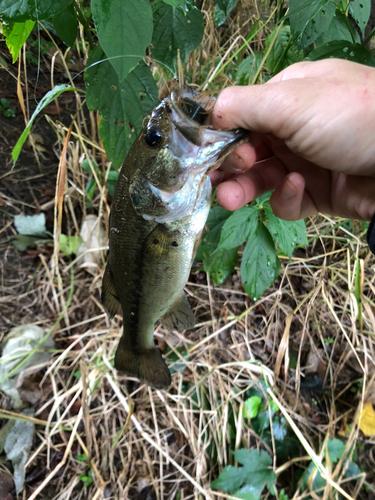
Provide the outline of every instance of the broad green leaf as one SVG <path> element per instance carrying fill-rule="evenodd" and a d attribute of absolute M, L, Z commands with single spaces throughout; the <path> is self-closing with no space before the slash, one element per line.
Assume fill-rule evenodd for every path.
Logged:
<path fill-rule="evenodd" d="M 39 246 L 37 245 L 42 245 L 49 241 L 53 241 L 47 237 L 43 238 L 32 236 L 16 234 L 11 241 L 12 246 L 16 248 L 16 249 L 20 251 L 24 251 L 28 248 L 35 248 Z"/>
<path fill-rule="evenodd" d="M 205 271 L 210 274 L 210 275 L 213 280 L 215 285 L 218 285 L 224 282 L 229 276 L 232 272 L 238 260 L 238 253 L 236 248 L 225 249 L 219 247 L 209 256 L 203 260 L 203 266 Z"/>
<path fill-rule="evenodd" d="M 259 409 L 262 399 L 258 396 L 253 396 L 245 400 L 243 408 L 243 416 L 249 418 L 254 418 L 258 415 Z"/>
<path fill-rule="evenodd" d="M 260 51 L 256 51 L 244 59 L 239 65 L 236 80 L 237 85 L 247 85 L 251 83 L 263 59 L 263 53 Z"/>
<path fill-rule="evenodd" d="M 362 473 L 362 472 L 356 463 L 352 461 L 350 461 L 344 475 L 345 478 L 350 478 L 358 475 Z"/>
<path fill-rule="evenodd" d="M 43 237 L 47 237 L 46 228 L 46 224 L 45 213 L 33 215 L 32 216 L 18 215 L 14 216 L 14 224 L 16 229 L 19 234 L 24 235 Z"/>
<path fill-rule="evenodd" d="M 21 22 L 28 20 L 37 21 L 41 21 L 49 18 L 62 11 L 73 0 L 0 0 L 0 16 L 4 21 Z"/>
<path fill-rule="evenodd" d="M 63 41 L 68 47 L 73 47 L 77 36 L 77 20 L 74 9 L 73 4 L 69 4 L 66 8 L 57 15 L 52 18 L 52 22 L 57 34 Z"/>
<path fill-rule="evenodd" d="M 241 279 L 246 292 L 252 300 L 256 301 L 264 292 L 276 279 L 280 270 L 280 262 L 275 252 L 274 244 L 271 236 L 269 232 L 262 222 L 260 222 L 255 232 L 248 241 L 244 250 L 241 263 Z"/>
<path fill-rule="evenodd" d="M 259 212 L 255 206 L 245 206 L 231 215 L 225 222 L 222 228 L 220 240 L 218 245 L 220 249 L 231 249 L 236 248 L 247 240 L 256 229 L 257 227 Z"/>
<path fill-rule="evenodd" d="M 132 69 L 136 67 L 139 60 L 143 58 L 147 46 L 151 43 L 153 27 L 152 14 L 152 9 L 149 0 L 92 0 L 91 5 L 92 13 L 96 28 L 100 44 L 108 57 L 111 64 L 115 69 L 120 82 L 123 82 Z"/>
<path fill-rule="evenodd" d="M 55 99 L 62 93 L 68 91 L 77 91 L 82 92 L 81 90 L 77 89 L 66 84 L 62 84 L 56 86 L 43 97 L 37 106 L 25 129 L 16 144 L 12 151 L 12 157 L 15 164 L 18 158 L 21 151 L 22 147 L 28 136 L 33 122 L 36 117 L 42 109 L 43 109 Z"/>
<path fill-rule="evenodd" d="M 303 60 L 303 52 L 298 50 L 297 44 L 291 42 L 290 26 L 286 25 L 280 29 L 276 40 L 267 58 L 267 65 L 271 72 L 278 72 L 292 64 Z M 267 38 L 265 44 L 266 51 L 272 42 L 276 34 L 276 29 Z"/>
<path fill-rule="evenodd" d="M 168 361 L 168 365 L 171 375 L 178 373 L 182 374 L 185 370 L 189 359 L 189 352 L 184 348 L 178 347 L 174 349 L 181 355 L 179 355 L 170 348 L 167 349 L 166 353 Z"/>
<path fill-rule="evenodd" d="M 306 230 L 304 220 L 296 221 L 287 221 L 280 219 L 275 216 L 270 208 L 265 209 L 268 220 L 267 227 L 272 236 L 278 251 L 285 255 L 290 259 L 297 244 L 307 244 Z"/>
<path fill-rule="evenodd" d="M 335 8 L 330 0 L 289 0 L 289 11 L 288 15 L 292 34 L 300 38 L 309 23 L 319 14 L 319 23 L 317 19 L 316 22 L 309 27 L 308 32 L 310 38 L 308 41 L 308 45 L 312 43 L 322 32 L 319 33 L 322 22 L 327 30 L 335 11 Z"/>
<path fill-rule="evenodd" d="M 158 103 L 158 91 L 150 69 L 142 60 L 129 75 L 124 82 L 120 82 L 116 72 L 106 59 L 105 55 L 101 47 L 96 47 L 89 58 L 88 67 L 85 73 L 85 80 L 87 92 L 87 104 L 90 110 L 98 109 L 99 113 L 102 117 L 100 124 L 100 135 L 108 156 L 113 163 L 113 167 L 118 167 L 124 160 L 130 147 L 142 128 L 142 121 Z"/>
<path fill-rule="evenodd" d="M 355 44 L 340 40 L 342 41 L 333 41 L 318 47 L 309 54 L 309 59 L 313 61 L 330 58 L 337 58 L 344 59 L 373 67 L 375 67 L 375 59 L 369 51 L 359 44 Z"/>
<path fill-rule="evenodd" d="M 354 19 L 357 23 L 361 31 L 363 36 L 364 36 L 366 26 L 368 22 L 370 16 L 371 10 L 371 0 L 351 0 L 349 4 L 349 12 Z"/>
<path fill-rule="evenodd" d="M 329 439 L 327 445 L 328 453 L 330 460 L 334 463 L 341 459 L 345 451 L 346 445 L 344 442 L 338 439 Z"/>
<path fill-rule="evenodd" d="M 184 1 L 186 0 L 163 0 L 165 3 L 171 5 L 173 7 L 185 7 L 186 2 Z"/>
<path fill-rule="evenodd" d="M 254 449 L 249 452 L 247 449 L 240 449 L 234 453 L 236 460 L 244 467 L 235 467 L 231 466 L 225 467 L 219 477 L 211 485 L 212 488 L 221 489 L 225 492 L 236 495 L 239 494 L 253 493 L 255 495 L 260 495 L 265 483 L 268 489 L 272 487 L 276 480 L 276 475 L 270 467 L 272 464 L 272 459 L 268 453 L 263 450 L 259 452 Z M 248 498 L 246 497 L 241 497 L 237 496 L 237 498 Z"/>
<path fill-rule="evenodd" d="M 273 419 L 272 426 L 273 434 L 275 439 L 282 442 L 287 433 L 287 428 L 285 424 L 285 420 L 282 416 L 281 420 L 278 416 Z"/>
<path fill-rule="evenodd" d="M 177 50 L 180 49 L 180 57 L 183 64 L 190 52 L 198 47 L 202 39 L 204 30 L 203 17 L 201 12 L 195 7 L 187 11 L 180 7 L 173 7 L 164 3 L 162 0 L 157 0 L 153 5 L 154 30 L 152 38 L 152 54 L 157 61 L 167 66 L 172 73 L 174 63 L 177 58 Z"/>
<path fill-rule="evenodd" d="M 355 43 L 360 43 L 360 39 L 359 35 L 347 18 L 344 14 L 343 14 L 337 9 L 328 29 L 316 40 L 316 46 L 336 40 L 336 41 L 341 40 L 352 42 L 354 37 Z"/>
<path fill-rule="evenodd" d="M 231 12 L 237 4 L 239 0 L 218 0 L 215 2 L 214 17 L 215 25 L 217 26 L 221 26 L 226 20 L 229 16 Z"/>
<path fill-rule="evenodd" d="M 33 28 L 35 23 L 36 22 L 28 20 L 22 23 L 13 23 L 9 26 L 3 23 L 3 32 L 6 37 L 6 44 L 12 56 L 12 63 L 15 63 L 17 60 L 19 52 L 21 48 L 27 39 Z"/>
<path fill-rule="evenodd" d="M 328 31 L 335 13 L 336 9 L 334 3 L 331 2 L 326 5 L 318 12 L 314 18 L 309 21 L 305 28 L 303 32 L 301 41 L 303 47 L 309 47 L 320 36 Z"/>
<path fill-rule="evenodd" d="M 206 223 L 208 230 L 204 234 L 196 255 L 195 260 L 203 260 L 209 257 L 216 249 L 219 243 L 220 239 L 221 232 L 223 225 L 228 218 L 232 215 L 232 212 L 228 211 L 221 207 L 213 207 L 210 211 Z"/>

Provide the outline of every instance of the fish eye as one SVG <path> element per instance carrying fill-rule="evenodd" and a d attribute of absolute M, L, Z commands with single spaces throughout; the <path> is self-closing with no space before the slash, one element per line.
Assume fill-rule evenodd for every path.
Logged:
<path fill-rule="evenodd" d="M 154 127 L 153 127 L 149 129 L 148 129 L 145 134 L 144 136 L 146 144 L 151 147 L 157 147 L 161 142 L 163 138 L 163 134 L 162 133 L 158 128 Z"/>

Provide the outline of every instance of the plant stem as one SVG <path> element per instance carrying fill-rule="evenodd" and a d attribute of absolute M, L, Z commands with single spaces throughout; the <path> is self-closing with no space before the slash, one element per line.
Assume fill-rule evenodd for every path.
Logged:
<path fill-rule="evenodd" d="M 89 45 L 91 50 L 93 50 L 95 46 L 93 40 L 88 22 L 81 9 L 76 0 L 73 0 L 73 3 L 76 10 L 79 21 L 84 27 L 88 40 Z"/>
<path fill-rule="evenodd" d="M 375 26 L 371 31 L 369 35 L 367 37 L 362 43 L 363 46 L 366 47 L 366 45 L 370 42 L 371 38 L 375 35 Z"/>

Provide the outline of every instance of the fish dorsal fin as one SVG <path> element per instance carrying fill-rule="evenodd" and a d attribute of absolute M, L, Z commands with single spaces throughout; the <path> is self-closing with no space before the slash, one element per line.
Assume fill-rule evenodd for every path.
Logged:
<path fill-rule="evenodd" d="M 118 311 L 120 304 L 120 302 L 115 289 L 112 277 L 112 273 L 108 265 L 107 266 L 104 275 L 103 279 L 102 288 L 102 293 L 101 297 L 102 303 L 108 314 L 110 318 L 114 317 Z"/>
<path fill-rule="evenodd" d="M 161 322 L 164 327 L 169 330 L 176 330 L 180 332 L 186 329 L 193 328 L 195 324 L 195 319 L 189 303 L 183 292 L 169 309 L 160 319 Z"/>

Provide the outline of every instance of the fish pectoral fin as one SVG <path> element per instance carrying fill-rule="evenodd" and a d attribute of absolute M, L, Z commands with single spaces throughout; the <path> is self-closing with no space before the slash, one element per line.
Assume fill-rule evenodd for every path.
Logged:
<path fill-rule="evenodd" d="M 176 330 L 180 332 L 187 329 L 194 327 L 195 323 L 195 319 L 189 303 L 183 292 L 169 309 L 160 319 L 161 322 L 164 327 L 169 330 Z"/>
<path fill-rule="evenodd" d="M 120 305 L 120 302 L 115 289 L 110 268 L 107 266 L 104 275 L 103 279 L 102 288 L 102 293 L 101 297 L 102 303 L 108 314 L 110 318 L 114 317 L 118 310 Z"/>
<path fill-rule="evenodd" d="M 151 232 L 148 236 L 144 244 L 145 256 L 152 259 L 158 260 L 167 256 L 172 252 L 177 250 L 179 245 L 177 239 L 180 231 L 167 231 L 162 224 L 158 224 Z"/>
<path fill-rule="evenodd" d="M 160 352 L 156 347 L 150 349 L 138 351 L 129 350 L 120 340 L 120 342 L 115 355 L 115 368 L 128 376 L 137 378 L 141 381 L 154 388 L 161 389 L 168 387 L 171 383 L 171 376 L 168 368 Z"/>

